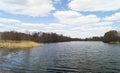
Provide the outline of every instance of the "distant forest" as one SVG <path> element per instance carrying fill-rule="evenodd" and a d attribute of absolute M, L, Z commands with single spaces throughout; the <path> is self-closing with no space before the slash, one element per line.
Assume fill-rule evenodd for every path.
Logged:
<path fill-rule="evenodd" d="M 74 41 L 79 40 L 81 39 L 66 37 L 68 36 L 59 35 L 55 33 L 47 33 L 41 32 L 27 33 L 18 32 L 12 31 L 7 32 L 9 31 L 5 32 L 0 32 L 0 39 L 2 40 L 6 40 L 19 41 L 24 41 L 22 40 L 28 41 L 32 41 L 45 43 L 54 42 L 61 42 Z"/>
<path fill-rule="evenodd" d="M 107 43 L 108 42 L 120 42 L 120 36 L 119 32 L 118 32 L 114 30 L 108 32 L 106 32 L 104 36 L 102 36 L 98 37 L 100 36 L 88 38 L 83 39 L 79 38 L 72 38 L 67 36 L 59 35 L 61 34 L 51 33 L 38 32 L 30 33 L 25 33 L 12 31 L 2 32 L 0 32 L 0 40 L 5 40 L 20 41 L 24 41 L 22 40 L 28 41 L 32 41 L 45 43 L 54 42 L 60 42 L 75 41 L 102 41 Z"/>

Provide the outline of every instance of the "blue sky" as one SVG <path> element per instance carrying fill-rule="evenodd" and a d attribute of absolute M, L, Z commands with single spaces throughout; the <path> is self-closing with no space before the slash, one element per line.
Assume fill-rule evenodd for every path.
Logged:
<path fill-rule="evenodd" d="M 54 32 L 60 34 L 62 34 L 68 36 L 82 38 L 96 36 L 103 36 L 105 32 L 109 31 L 110 30 L 115 30 L 120 31 L 120 7 L 119 0 L 43 0 L 45 1 L 41 0 L 0 0 L 0 31 L 9 31 L 13 30 L 23 32 L 29 31 L 32 32 L 38 31 L 47 32 Z"/>

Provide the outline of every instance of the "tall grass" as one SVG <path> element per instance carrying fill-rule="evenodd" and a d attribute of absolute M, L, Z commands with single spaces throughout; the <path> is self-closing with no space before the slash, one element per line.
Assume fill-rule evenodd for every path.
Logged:
<path fill-rule="evenodd" d="M 39 43 L 38 43 L 31 41 L 14 41 L 6 40 L 8 41 L 1 40 L 0 43 L 0 48 L 30 48 L 39 46 Z"/>

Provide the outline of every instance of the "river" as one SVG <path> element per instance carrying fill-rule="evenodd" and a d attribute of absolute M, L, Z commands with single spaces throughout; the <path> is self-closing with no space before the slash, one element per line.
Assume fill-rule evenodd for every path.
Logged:
<path fill-rule="evenodd" d="M 81 41 L 83 42 L 71 42 L 53 43 L 49 43 L 43 44 L 39 47 L 30 49 L 0 49 L 0 73 L 82 73 L 94 73 L 101 72 L 99 73 L 107 72 L 116 73 L 120 72 L 120 44 L 109 44 L 101 42 L 87 42 Z"/>

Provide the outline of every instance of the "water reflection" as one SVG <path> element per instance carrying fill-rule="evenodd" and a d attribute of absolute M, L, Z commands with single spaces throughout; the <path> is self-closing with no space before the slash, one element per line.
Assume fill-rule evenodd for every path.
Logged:
<path fill-rule="evenodd" d="M 73 73 L 90 72 L 94 73 L 97 72 L 119 72 L 120 70 L 120 48 L 119 50 L 120 45 L 118 44 L 110 44 L 112 45 L 101 43 L 103 42 L 67 42 L 65 43 L 58 43 L 44 44 L 44 46 L 36 48 L 30 49 L 0 49 L 0 72 L 17 73 Z"/>

